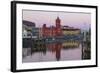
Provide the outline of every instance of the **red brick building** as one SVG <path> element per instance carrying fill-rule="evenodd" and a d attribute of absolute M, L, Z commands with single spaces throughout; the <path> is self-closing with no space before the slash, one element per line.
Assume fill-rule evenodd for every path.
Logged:
<path fill-rule="evenodd" d="M 56 20 L 55 21 L 55 26 L 56 24 L 55 28 L 54 26 L 47 27 L 45 23 L 42 28 L 42 33 L 43 37 L 53 37 L 62 35 L 61 25 L 61 21 L 58 16 Z"/>

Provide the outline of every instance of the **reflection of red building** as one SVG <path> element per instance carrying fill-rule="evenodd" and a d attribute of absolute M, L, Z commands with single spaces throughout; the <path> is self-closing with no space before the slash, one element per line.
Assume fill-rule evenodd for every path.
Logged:
<path fill-rule="evenodd" d="M 55 26 L 48 27 L 47 28 L 45 23 L 42 28 L 42 33 L 43 37 L 49 37 L 60 36 L 62 34 L 61 25 L 61 21 L 58 16 L 55 22 L 56 26 L 54 27 Z"/>
<path fill-rule="evenodd" d="M 47 44 L 46 47 L 53 52 L 55 52 L 56 58 L 58 61 L 60 59 L 61 55 L 62 44 L 60 43 L 54 43 L 52 44 Z"/>

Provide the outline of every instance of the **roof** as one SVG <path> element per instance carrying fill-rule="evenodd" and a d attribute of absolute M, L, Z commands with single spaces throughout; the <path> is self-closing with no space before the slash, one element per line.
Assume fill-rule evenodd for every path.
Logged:
<path fill-rule="evenodd" d="M 81 30 L 79 29 L 61 29 L 64 30 L 70 30 L 74 31 L 77 30 Z"/>
<path fill-rule="evenodd" d="M 23 19 L 23 24 L 29 26 L 35 27 L 35 23 L 33 22 L 28 21 L 24 20 Z"/>
<path fill-rule="evenodd" d="M 72 27 L 67 26 L 63 26 L 62 29 L 63 30 L 80 30 L 80 29 Z"/>

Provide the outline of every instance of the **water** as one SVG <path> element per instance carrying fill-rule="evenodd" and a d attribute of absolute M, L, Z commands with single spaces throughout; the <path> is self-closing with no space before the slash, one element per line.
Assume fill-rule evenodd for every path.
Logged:
<path fill-rule="evenodd" d="M 39 62 L 54 61 L 62 61 L 73 60 L 77 60 L 90 59 L 90 53 L 86 51 L 83 50 L 87 50 L 88 46 L 86 46 L 86 44 L 79 42 L 81 41 L 76 41 L 72 40 L 74 41 L 70 41 L 56 42 L 52 42 L 46 43 L 48 42 L 44 43 L 46 42 L 36 42 L 32 41 L 32 45 L 27 46 L 29 47 L 24 47 L 23 50 L 23 57 L 22 62 L 26 63 L 29 62 Z"/>

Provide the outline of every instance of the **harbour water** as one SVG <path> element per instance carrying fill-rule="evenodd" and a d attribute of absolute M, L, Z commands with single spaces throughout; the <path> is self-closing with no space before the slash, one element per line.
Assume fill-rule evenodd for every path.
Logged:
<path fill-rule="evenodd" d="M 89 48 L 88 43 L 79 41 L 80 40 L 69 40 L 71 41 L 56 42 L 48 42 L 50 43 L 44 42 L 36 42 L 32 41 L 31 45 L 26 45 L 28 46 L 23 47 L 22 52 L 23 50 L 22 55 L 23 55 L 22 60 L 23 63 L 34 62 L 39 62 L 54 61 L 61 61 L 76 60 L 83 60 L 92 58 L 90 56 L 90 46 Z"/>

